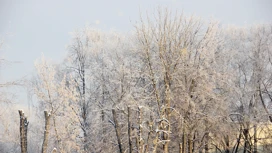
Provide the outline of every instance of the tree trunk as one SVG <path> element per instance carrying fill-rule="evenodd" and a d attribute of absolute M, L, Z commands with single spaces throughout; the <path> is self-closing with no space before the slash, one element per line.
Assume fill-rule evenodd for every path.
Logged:
<path fill-rule="evenodd" d="M 149 130 L 146 142 L 144 153 L 148 153 L 149 145 L 149 141 L 151 137 L 151 135 L 153 131 L 153 118 L 151 114 L 150 115 Z"/>
<path fill-rule="evenodd" d="M 105 117 L 106 116 L 105 113 L 104 109 L 105 103 L 105 84 L 104 71 L 104 67 L 103 65 L 102 74 L 102 80 L 103 78 L 102 87 L 102 99 L 101 106 L 102 112 L 101 110 L 102 124 L 102 135 L 103 133 L 102 137 L 104 145 L 108 145 L 106 143 L 106 132 Z"/>
<path fill-rule="evenodd" d="M 82 108 L 83 110 L 82 115 L 84 127 L 83 126 L 84 130 L 83 129 L 84 136 L 84 150 L 87 151 L 88 151 L 88 144 L 87 129 L 86 131 L 87 127 L 87 105 L 85 97 L 85 69 L 83 64 L 82 69 L 82 94 L 83 108 Z"/>
<path fill-rule="evenodd" d="M 128 134 L 129 148 L 129 153 L 132 153 L 132 146 L 131 133 L 131 127 L 130 116 L 131 110 L 130 112 L 130 107 L 127 107 L 128 111 Z"/>
<path fill-rule="evenodd" d="M 196 143 L 195 138 L 196 140 L 196 132 L 195 130 L 193 138 L 192 151 L 194 153 L 195 151 Z"/>
<path fill-rule="evenodd" d="M 124 153 L 122 151 L 122 147 L 120 133 L 120 128 L 117 121 L 116 111 L 113 109 L 112 110 L 113 117 L 114 123 L 116 125 L 114 125 L 116 133 L 117 141 L 118 141 L 119 151 L 120 153 Z"/>
<path fill-rule="evenodd" d="M 186 153 L 186 142 L 187 138 L 186 137 L 186 133 L 185 126 L 183 126 L 183 130 L 182 141 L 182 153 Z"/>
<path fill-rule="evenodd" d="M 189 132 L 188 139 L 188 153 L 193 153 L 193 142 L 191 134 Z"/>
<path fill-rule="evenodd" d="M 139 138 L 138 143 L 138 147 L 139 151 L 137 152 L 142 153 L 143 149 L 143 145 L 142 130 L 142 110 L 140 105 L 138 108 L 138 114 L 139 112 L 138 117 L 138 122 L 139 126 L 138 137 Z"/>
<path fill-rule="evenodd" d="M 240 131 L 239 136 L 237 140 L 237 145 L 236 145 L 234 153 L 237 153 L 239 148 L 240 142 L 242 135 L 242 125 L 240 125 Z"/>
<path fill-rule="evenodd" d="M 225 137 L 224 135 L 225 145 L 226 143 L 225 153 L 230 153 L 229 146 L 230 148 L 229 143 L 229 136 L 227 134 Z"/>
<path fill-rule="evenodd" d="M 152 152 L 153 153 L 157 153 L 158 140 L 159 136 L 159 132 L 156 132 L 156 136 L 154 140 L 153 139 L 154 145 L 154 147 L 152 148 L 154 148 Z"/>
<path fill-rule="evenodd" d="M 50 123 L 51 114 L 46 111 L 44 111 L 45 120 L 45 124 L 44 137 L 42 147 L 42 153 L 47 153 L 48 141 L 49 137 Z"/>
<path fill-rule="evenodd" d="M 102 122 L 102 137 L 104 145 L 106 145 L 106 133 L 105 120 L 105 113 L 103 109 L 103 105 L 102 108 L 101 114 Z"/>
<path fill-rule="evenodd" d="M 205 153 L 209 153 L 209 149 L 208 140 L 208 134 L 206 135 L 205 148 Z"/>
<path fill-rule="evenodd" d="M 21 153 L 27 153 L 27 129 L 29 121 L 28 123 L 27 118 L 26 116 L 25 118 L 24 112 L 21 110 L 19 110 L 20 120 L 20 137 L 21 149 Z"/>
<path fill-rule="evenodd" d="M 244 150 L 243 153 L 247 153 L 248 151 L 247 152 L 248 146 L 248 134 L 249 130 L 248 129 L 244 129 L 243 133 L 245 138 L 244 146 Z"/>
<path fill-rule="evenodd" d="M 205 126 L 205 130 L 206 134 L 205 135 L 205 144 L 204 149 L 205 147 L 205 153 L 209 153 L 209 133 L 208 129 L 209 131 L 208 126 L 208 120 L 206 115 Z"/>
<path fill-rule="evenodd" d="M 164 153 L 168 153 L 169 152 L 168 148 L 169 150 L 169 141 L 170 143 L 169 135 L 171 130 L 170 127 L 170 106 L 171 102 L 170 97 L 170 80 L 168 72 L 166 70 L 164 79 L 165 87 L 165 102 L 166 107 L 164 109 L 164 113 L 168 122 L 168 124 L 167 122 L 165 126 L 163 123 L 163 130 L 169 132 L 167 133 L 163 132 L 163 137 L 165 141 L 164 145 L 163 146 Z"/>
<path fill-rule="evenodd" d="M 257 148 L 257 126 L 255 123 L 254 128 L 254 148 L 253 153 L 258 153 Z"/>

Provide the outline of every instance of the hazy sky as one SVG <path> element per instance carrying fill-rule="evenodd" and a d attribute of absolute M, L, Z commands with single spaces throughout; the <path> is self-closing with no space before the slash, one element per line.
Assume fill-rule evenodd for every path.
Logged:
<path fill-rule="evenodd" d="M 12 62 L 16 61 L 20 62 L 9 65 L 0 68 L 0 82 L 17 79 L 29 75 L 33 72 L 34 68 L 33 64 L 35 60 L 40 57 L 42 52 L 47 57 L 57 62 L 61 60 L 65 55 L 67 51 L 66 46 L 69 42 L 71 38 L 68 33 L 88 25 L 105 30 L 113 29 L 124 32 L 133 29 L 133 25 L 138 19 L 140 10 L 144 11 L 151 10 L 159 6 L 181 11 L 188 15 L 195 15 L 207 19 L 212 18 L 221 21 L 222 24 L 228 24 L 241 25 L 260 23 L 272 23 L 272 0 L 181 0 L 106 0 L 16 0 L 0 0 L 0 40 L 4 40 L 4 45 L 0 51 L 0 58 L 4 58 Z"/>

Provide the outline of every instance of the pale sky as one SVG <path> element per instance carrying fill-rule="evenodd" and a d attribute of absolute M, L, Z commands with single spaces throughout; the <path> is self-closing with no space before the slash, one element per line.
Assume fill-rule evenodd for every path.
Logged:
<path fill-rule="evenodd" d="M 182 11 L 187 15 L 193 15 L 201 17 L 204 19 L 214 19 L 219 21 L 224 25 L 230 24 L 242 26 L 247 24 L 268 23 L 272 23 L 272 0 L 181 0 L 93 0 L 0 0 L 0 41 L 4 40 L 4 45 L 0 50 L 0 58 L 4 58 L 12 62 L 19 62 L 0 68 L 0 82 L 9 81 L 33 74 L 34 68 L 34 61 L 41 56 L 42 52 L 47 57 L 57 62 L 61 61 L 65 55 L 67 51 L 66 47 L 71 39 L 69 33 L 75 30 L 86 26 L 90 26 L 104 30 L 116 29 L 117 31 L 126 32 L 133 29 L 133 25 L 139 18 L 139 9 L 146 13 L 146 10 L 153 10 L 158 7 L 167 7 L 172 10 Z"/>

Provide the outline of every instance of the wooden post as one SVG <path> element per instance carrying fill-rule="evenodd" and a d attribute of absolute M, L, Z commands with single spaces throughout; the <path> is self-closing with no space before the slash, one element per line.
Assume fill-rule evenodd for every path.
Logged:
<path fill-rule="evenodd" d="M 25 116 L 23 111 L 21 110 L 17 110 L 19 111 L 20 119 L 20 137 L 21 149 L 21 153 L 27 153 L 27 129 L 29 121 L 28 123 L 27 118 L 26 116 Z"/>
<path fill-rule="evenodd" d="M 118 141 L 119 151 L 120 153 L 124 153 L 122 151 L 121 139 L 120 134 L 120 128 L 117 121 L 116 111 L 113 109 L 112 110 L 113 117 L 114 123 L 114 125 L 116 133 L 117 141 Z"/>
<path fill-rule="evenodd" d="M 42 147 L 42 153 L 46 153 L 47 152 L 48 142 L 49 136 L 50 124 L 50 120 L 51 114 L 46 111 L 44 111 L 45 120 L 45 124 L 44 137 Z"/>

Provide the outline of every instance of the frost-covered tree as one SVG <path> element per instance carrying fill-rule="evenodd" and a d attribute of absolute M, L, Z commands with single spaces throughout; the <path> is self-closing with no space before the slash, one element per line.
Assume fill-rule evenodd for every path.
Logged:
<path fill-rule="evenodd" d="M 137 46 L 143 63 L 142 76 L 144 91 L 141 95 L 156 113 L 156 119 L 158 117 L 155 141 L 156 142 L 152 149 L 155 151 L 158 146 L 162 146 L 163 152 L 168 152 L 169 148 L 178 150 L 178 144 L 183 142 L 183 153 L 187 150 L 191 152 L 194 150 L 202 150 L 208 143 L 210 130 L 215 121 L 219 120 L 225 110 L 222 104 L 224 97 L 221 91 L 225 82 L 221 81 L 225 78 L 224 73 L 220 73 L 216 58 L 221 55 L 217 50 L 221 40 L 218 35 L 220 31 L 216 22 L 207 23 L 196 17 L 187 17 L 181 14 L 172 15 L 170 11 L 166 11 L 158 10 L 158 13 L 152 18 L 147 16 L 146 21 L 142 18 L 140 23 L 136 25 L 136 30 L 138 43 Z M 204 136 L 206 139 L 199 139 Z"/>
<path fill-rule="evenodd" d="M 51 115 L 50 120 L 51 118 L 51 123 L 49 128 L 50 129 L 50 137 L 51 143 L 49 149 L 50 151 L 55 147 L 62 152 L 78 150 L 78 146 L 76 138 L 79 132 L 75 127 L 77 127 L 78 121 L 77 117 L 73 110 L 74 108 L 74 103 L 78 97 L 77 94 L 76 89 L 74 86 L 74 81 L 69 79 L 71 77 L 64 75 L 58 76 L 56 69 L 57 68 L 43 57 L 41 59 L 36 61 L 35 66 L 37 71 L 37 75 L 32 83 L 33 91 L 40 105 L 40 112 L 43 112 L 43 110 L 47 110 Z"/>
<path fill-rule="evenodd" d="M 108 131 L 114 127 L 107 122 L 111 116 L 111 109 L 117 107 L 120 109 L 124 109 L 123 104 L 127 103 L 129 98 L 132 76 L 131 67 L 130 52 L 132 49 L 127 37 L 114 31 L 106 32 L 101 31 L 91 28 L 84 28 L 83 30 L 79 30 L 74 33 L 72 41 L 69 47 L 70 53 L 66 60 L 67 71 L 73 76 L 77 83 L 78 87 L 77 93 L 84 97 L 77 102 L 80 114 L 78 114 L 83 126 L 81 128 L 84 133 L 84 149 L 91 151 L 100 150 L 105 151 L 111 147 L 101 147 L 104 145 L 109 145 L 111 139 L 109 139 L 113 133 Z M 103 128 L 99 128 L 101 124 Z"/>
<path fill-rule="evenodd" d="M 262 126 L 258 127 L 258 125 L 266 124 L 270 120 L 271 122 L 271 113 L 268 108 L 271 103 L 270 94 L 271 96 L 271 74 L 269 73 L 271 70 L 271 35 L 272 37 L 271 25 L 257 25 L 255 26 L 238 28 L 232 27 L 225 30 L 225 38 L 226 49 L 233 54 L 233 57 L 229 63 L 233 70 L 232 81 L 233 79 L 233 88 L 232 95 L 228 97 L 231 101 L 232 107 L 230 107 L 230 117 L 232 117 L 234 122 L 239 122 L 237 129 L 242 132 L 244 139 L 243 139 L 244 150 L 250 150 L 253 152 L 257 152 L 257 142 L 258 140 L 256 131 L 251 133 L 249 129 L 253 129 L 257 130 L 263 128 Z M 264 137 L 271 137 L 269 134 Z"/>

